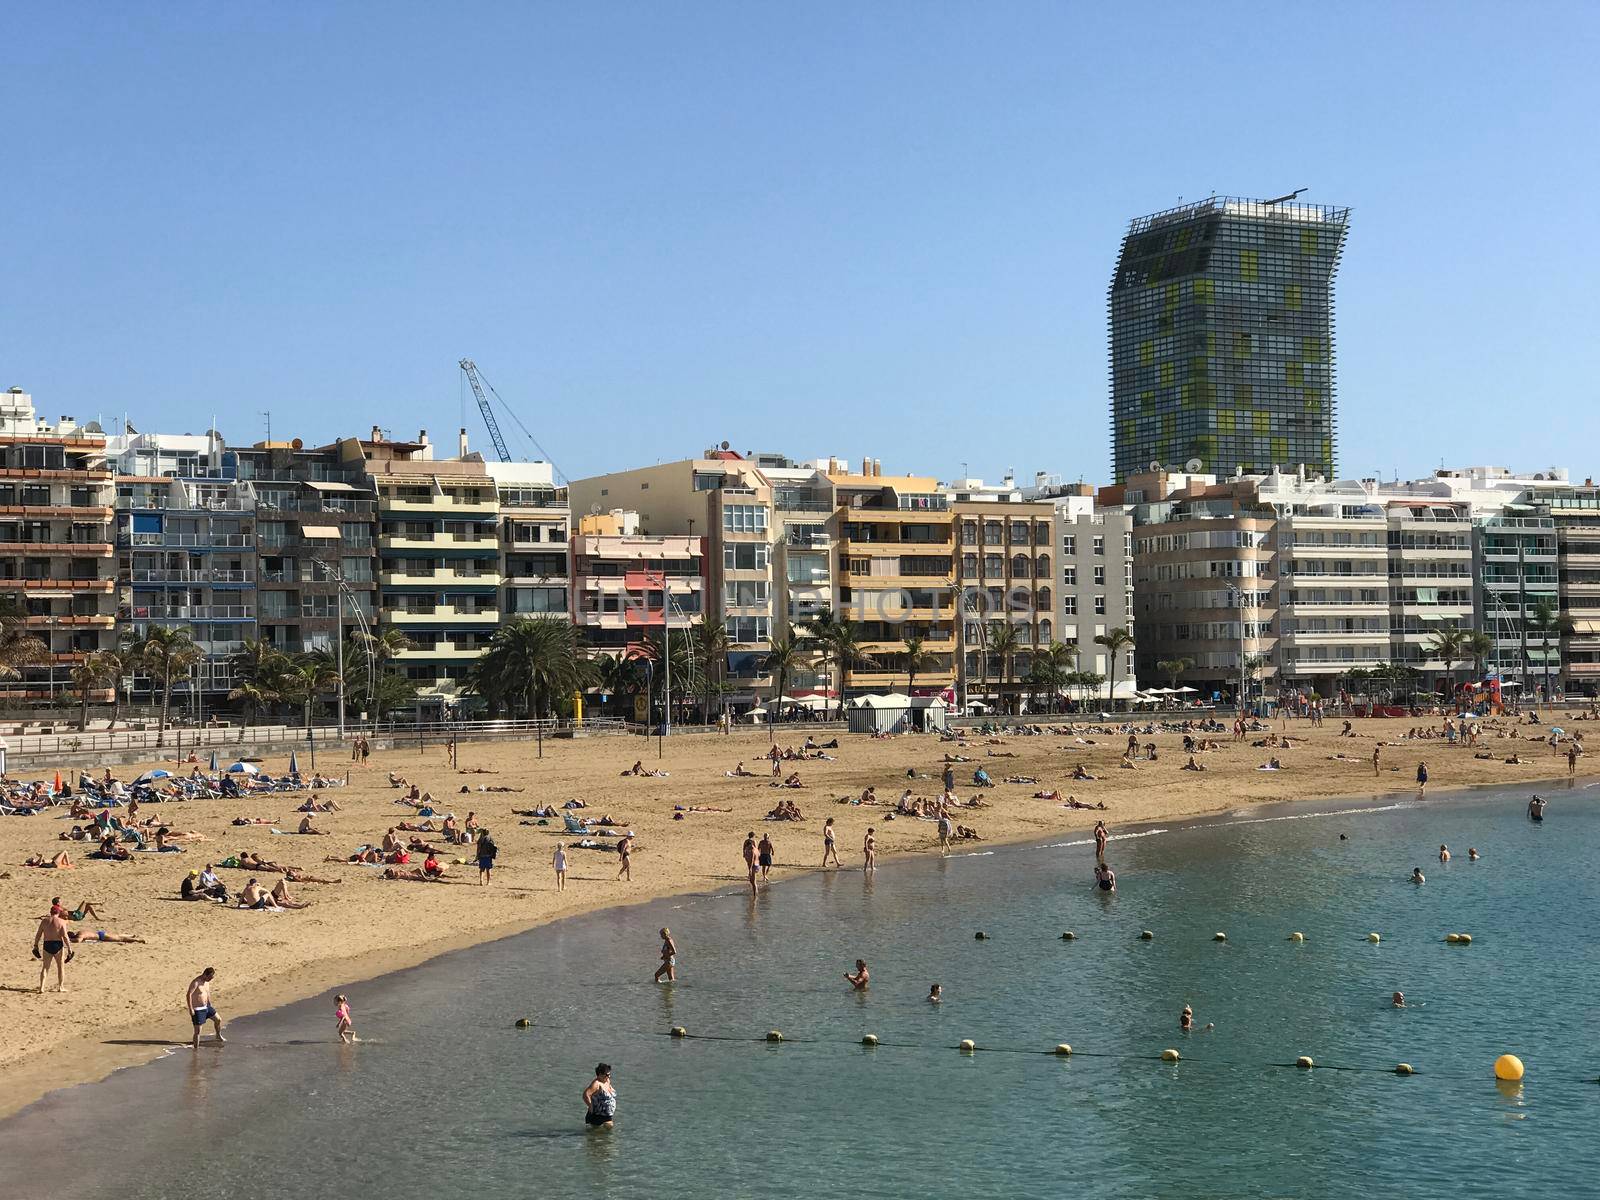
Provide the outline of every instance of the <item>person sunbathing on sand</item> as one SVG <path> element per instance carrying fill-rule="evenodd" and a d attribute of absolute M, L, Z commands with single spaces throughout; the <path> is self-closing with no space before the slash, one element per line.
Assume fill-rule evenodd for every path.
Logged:
<path fill-rule="evenodd" d="M 674 811 L 682 813 L 730 813 L 734 809 L 701 805 L 674 805 Z"/>
<path fill-rule="evenodd" d="M 409 870 L 404 870 L 393 867 L 386 867 L 382 873 L 382 878 L 388 880 L 430 882 L 441 881 L 427 875 L 421 868 L 413 868 Z"/>
<path fill-rule="evenodd" d="M 1082 763 L 1079 763 L 1074 766 L 1074 770 L 1071 778 L 1076 781 L 1095 781 L 1097 777 L 1088 772 Z"/>
<path fill-rule="evenodd" d="M 262 888 L 256 878 L 252 877 L 241 891 L 238 898 L 237 907 L 249 909 L 271 909 L 277 907 L 271 895 Z"/>
<path fill-rule="evenodd" d="M 1192 753 L 1186 763 L 1179 769 L 1189 771 L 1205 771 L 1207 768 L 1203 765 L 1198 763 Z"/>
<path fill-rule="evenodd" d="M 297 833 L 303 835 L 328 835 L 329 831 L 317 829 L 313 822 L 312 818 L 309 814 L 304 816 L 297 829 Z"/>
<path fill-rule="evenodd" d="M 23 864 L 24 866 L 51 869 L 71 869 L 74 865 L 66 852 L 62 851 L 51 857 L 36 855 L 29 857 Z"/>
<path fill-rule="evenodd" d="M 301 909 L 309 907 L 309 902 L 303 902 L 294 900 L 288 888 L 285 880 L 280 879 L 275 885 L 271 892 L 270 897 L 274 904 L 281 908 L 292 909 Z"/>
<path fill-rule="evenodd" d="M 277 823 L 275 818 L 235 817 L 230 823 L 234 826 L 271 825 Z"/>
<path fill-rule="evenodd" d="M 139 936 L 110 934 L 103 930 L 97 930 L 92 932 L 84 931 L 72 931 L 68 930 L 67 937 L 69 941 L 76 944 L 83 941 L 126 944 L 145 944 L 147 940 Z"/>
<path fill-rule="evenodd" d="M 741 759 L 733 770 L 725 772 L 726 777 L 755 777 L 755 773 L 746 769 L 743 761 Z"/>
<path fill-rule="evenodd" d="M 1033 798 L 1048 800 L 1060 800 L 1060 792 L 1056 789 L 1052 788 L 1039 791 L 1033 793 Z"/>

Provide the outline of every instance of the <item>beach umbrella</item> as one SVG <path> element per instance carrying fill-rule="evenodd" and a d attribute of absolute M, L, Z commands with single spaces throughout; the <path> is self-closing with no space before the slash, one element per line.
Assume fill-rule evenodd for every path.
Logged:
<path fill-rule="evenodd" d="M 1197 689 L 1185 685 L 1174 689 L 1172 694 L 1193 694 L 1197 692 Z"/>
<path fill-rule="evenodd" d="M 58 768 L 54 774 L 53 789 L 53 794 L 59 795 L 62 790 L 62 777 Z"/>
<path fill-rule="evenodd" d="M 215 774 L 219 771 L 219 758 L 217 750 L 213 748 L 210 754 L 208 769 L 210 773 Z"/>
<path fill-rule="evenodd" d="M 227 768 L 227 773 L 255 775 L 260 773 L 258 768 L 252 764 L 245 763 L 241 761 L 236 761 Z"/>
<path fill-rule="evenodd" d="M 295 775 L 299 773 L 296 751 L 291 750 L 288 766 L 288 774 Z"/>
<path fill-rule="evenodd" d="M 145 783 L 154 780 L 169 777 L 171 773 L 164 769 L 155 769 L 142 774 L 133 781 L 136 783 Z"/>

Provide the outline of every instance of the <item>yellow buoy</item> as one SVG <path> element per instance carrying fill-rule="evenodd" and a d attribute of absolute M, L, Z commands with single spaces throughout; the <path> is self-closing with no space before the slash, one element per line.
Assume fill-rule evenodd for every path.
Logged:
<path fill-rule="evenodd" d="M 1142 930 L 1139 936 L 1141 940 L 1153 940 L 1154 936 L 1153 932 L 1149 930 Z"/>
<path fill-rule="evenodd" d="M 1298 1057 L 1295 1064 L 1297 1068 L 1310 1070 L 1314 1067 L 1314 1060 L 1309 1056 L 1302 1055 Z"/>
<path fill-rule="evenodd" d="M 1471 933 L 1457 933 L 1458 944 L 1471 944 L 1473 939 Z"/>
<path fill-rule="evenodd" d="M 520 1018 L 515 1021 L 515 1027 L 519 1029 L 526 1029 L 532 1026 L 531 1020 L 527 1018 Z"/>
<path fill-rule="evenodd" d="M 1381 941 L 1380 934 L 1376 932 L 1370 932 L 1367 936 L 1367 942 L 1376 944 Z"/>
<path fill-rule="evenodd" d="M 876 1046 L 880 1043 L 877 1036 L 872 1034 L 865 1034 L 862 1039 L 863 1046 Z"/>
<path fill-rule="evenodd" d="M 1457 944 L 1460 940 L 1460 935 L 1457 933 L 1448 933 L 1444 939 L 1445 943 L 1450 944 Z"/>
<path fill-rule="evenodd" d="M 1292 932 L 1289 936 L 1289 940 L 1296 943 L 1302 943 L 1306 940 L 1303 932 L 1297 932 Z"/>
<path fill-rule="evenodd" d="M 970 1054 L 974 1052 L 976 1048 L 975 1042 L 971 1039 L 963 1039 L 959 1046 L 960 1051 L 965 1054 Z"/>
<path fill-rule="evenodd" d="M 683 1038 L 687 1037 L 687 1029 L 681 1026 L 675 1026 L 670 1029 L 670 1035 L 674 1038 Z"/>
<path fill-rule="evenodd" d="M 784 1040 L 782 1033 L 777 1030 L 770 1030 L 766 1035 L 766 1041 L 774 1043 L 781 1042 Z"/>
<path fill-rule="evenodd" d="M 1218 931 L 1213 936 L 1213 940 L 1217 942 L 1224 942 L 1227 940 L 1227 936 L 1225 932 Z"/>
<path fill-rule="evenodd" d="M 1403 1062 L 1396 1065 L 1394 1071 L 1397 1075 L 1406 1076 L 1415 1074 L 1414 1068 L 1409 1064 Z"/>
<path fill-rule="evenodd" d="M 1160 1056 L 1162 1061 L 1167 1062 L 1176 1062 L 1180 1061 L 1181 1056 L 1176 1049 L 1169 1048 L 1163 1050 Z"/>
<path fill-rule="evenodd" d="M 1508 1053 L 1500 1056 L 1494 1061 L 1494 1076 L 1499 1080 L 1509 1082 L 1517 1082 L 1522 1080 L 1524 1075 L 1524 1066 L 1521 1060 L 1516 1056 Z"/>
<path fill-rule="evenodd" d="M 1070 1044 L 1063 1043 L 1057 1045 L 1054 1049 L 1054 1054 L 1058 1056 L 1070 1056 L 1072 1053 L 1072 1048 Z"/>

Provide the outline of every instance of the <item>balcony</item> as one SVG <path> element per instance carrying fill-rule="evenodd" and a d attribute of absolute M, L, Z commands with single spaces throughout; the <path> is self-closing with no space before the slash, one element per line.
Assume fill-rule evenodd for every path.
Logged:
<path fill-rule="evenodd" d="M 77 506 L 51 503 L 43 505 L 22 504 L 18 505 L 0 505 L 0 518 L 29 519 L 55 518 L 85 520 L 90 518 L 110 522 L 114 517 L 114 509 L 108 505 Z"/>
<path fill-rule="evenodd" d="M 102 628 L 114 626 L 116 618 L 111 614 L 28 614 L 23 619 L 24 625 L 31 629 L 47 629 L 81 627 Z"/>
<path fill-rule="evenodd" d="M 31 541 L 16 542 L 0 542 L 0 555 L 41 555 L 108 556 L 114 551 L 111 542 Z"/>
<path fill-rule="evenodd" d="M 63 590 L 109 592 L 115 589 L 116 581 L 110 577 L 89 579 L 46 577 L 0 577 L 0 590 L 54 591 Z"/>
<path fill-rule="evenodd" d="M 397 652 L 394 656 L 395 662 L 403 664 L 413 664 L 430 661 L 466 661 L 475 659 L 481 655 L 487 647 L 468 646 L 445 642 L 439 642 L 432 646 L 419 646 Z"/>
<path fill-rule="evenodd" d="M 214 549 L 253 549 L 256 543 L 253 534 L 210 534 L 155 532 L 134 532 L 120 531 L 117 536 L 117 545 L 135 547 Z M 263 538 L 263 544 L 270 546 L 273 542 Z"/>
<path fill-rule="evenodd" d="M 435 495 L 426 500 L 402 500 L 385 496 L 380 498 L 379 509 L 386 514 L 402 515 L 407 514 L 444 514 L 453 519 L 477 519 L 492 520 L 497 518 L 499 509 L 498 497 L 475 502 L 455 501 L 446 495 Z"/>
<path fill-rule="evenodd" d="M 120 608 L 118 614 L 119 619 L 127 621 L 153 620 L 158 621 L 238 621 L 255 619 L 255 609 L 253 605 L 203 605 L 125 605 Z"/>
<path fill-rule="evenodd" d="M 790 548 L 801 549 L 827 549 L 832 543 L 832 537 L 827 533 L 800 533 L 792 530 L 785 533 L 784 544 Z"/>
<path fill-rule="evenodd" d="M 413 536 L 404 534 L 380 533 L 378 543 L 380 549 L 403 551 L 423 551 L 441 555 L 451 553 L 466 557 L 499 556 L 499 542 L 493 537 L 466 539 L 441 533 L 431 533 L 421 536 Z"/>
<path fill-rule="evenodd" d="M 452 605 L 439 605 L 411 608 L 387 608 L 383 610 L 384 620 L 398 626 L 437 624 L 467 625 L 492 627 L 498 624 L 500 617 L 498 609 L 458 609 Z"/>
<path fill-rule="evenodd" d="M 379 579 L 384 586 L 399 587 L 450 588 L 465 588 L 481 590 L 491 590 L 498 587 L 502 581 L 501 575 L 495 572 L 481 572 L 467 573 L 444 570 L 437 570 L 428 572 L 380 571 Z"/>
<path fill-rule="evenodd" d="M 254 572 L 245 570 L 211 569 L 132 569 L 121 572 L 121 580 L 134 585 L 149 584 L 227 584 L 244 585 L 254 582 Z M 283 573 L 262 573 L 263 582 L 283 582 L 287 580 L 272 578 Z"/>

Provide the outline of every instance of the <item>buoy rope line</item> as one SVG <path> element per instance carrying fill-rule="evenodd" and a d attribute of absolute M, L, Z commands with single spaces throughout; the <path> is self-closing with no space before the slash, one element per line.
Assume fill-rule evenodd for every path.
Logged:
<path fill-rule="evenodd" d="M 854 1040 L 831 1037 L 797 1037 L 775 1031 L 758 1035 L 692 1033 L 679 1025 L 669 1029 L 616 1031 L 647 1038 L 665 1037 L 678 1041 L 700 1041 L 768 1045 L 834 1046 L 838 1047 L 956 1051 L 968 1056 L 1001 1054 L 1071 1059 L 1083 1058 L 1125 1061 L 1150 1061 L 1210 1068 L 1319 1071 L 1382 1075 L 1421 1076 L 1442 1080 L 1481 1081 L 1481 1076 L 1457 1070 L 1415 1068 L 1403 1062 L 1388 1067 L 1315 1062 L 1307 1058 L 1289 1062 L 1243 1063 L 1223 1059 L 1191 1058 L 1172 1050 L 1147 1053 L 1077 1049 L 1065 1043 L 1043 1048 L 985 1044 L 955 1044 L 885 1041 L 870 1033 Z M 1600 1077 L 1544 1076 L 1541 1084 L 1580 1084 L 1591 1087 L 1600 1082 Z M 556 1026 L 536 1025 L 545 1032 Z M 576 1033 L 584 1031 L 567 1029 L 562 1032 Z"/>

